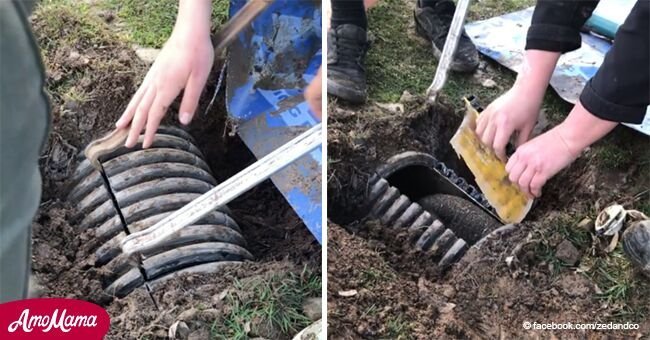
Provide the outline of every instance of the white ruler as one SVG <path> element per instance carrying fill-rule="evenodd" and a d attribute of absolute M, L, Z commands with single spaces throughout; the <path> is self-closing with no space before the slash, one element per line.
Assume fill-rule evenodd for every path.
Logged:
<path fill-rule="evenodd" d="M 322 139 L 322 127 L 320 123 L 301 134 L 235 175 L 168 216 L 149 228 L 129 235 L 122 240 L 121 245 L 124 253 L 130 254 L 154 248 L 158 243 L 166 239 L 183 228 L 195 222 L 207 214 L 228 203 L 296 160 L 312 151 L 321 145 Z"/>

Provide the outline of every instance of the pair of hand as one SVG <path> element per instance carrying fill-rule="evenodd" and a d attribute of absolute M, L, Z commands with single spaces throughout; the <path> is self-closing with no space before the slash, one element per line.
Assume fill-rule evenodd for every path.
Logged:
<path fill-rule="evenodd" d="M 545 133 L 529 141 L 531 134 L 537 120 L 542 99 L 525 95 L 521 89 L 516 86 L 497 99 L 484 110 L 478 118 L 476 132 L 484 145 L 492 147 L 496 153 L 502 160 L 506 160 L 505 148 L 511 137 L 516 134 L 516 142 L 517 150 L 507 162 L 506 167 L 511 182 L 518 184 L 522 191 L 532 197 L 540 197 L 545 182 L 578 157 L 579 151 L 571 147 L 563 131 L 567 128 L 561 124 Z"/>

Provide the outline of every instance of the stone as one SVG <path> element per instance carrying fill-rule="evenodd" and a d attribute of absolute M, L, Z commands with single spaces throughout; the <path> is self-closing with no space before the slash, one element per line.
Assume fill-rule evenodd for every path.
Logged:
<path fill-rule="evenodd" d="M 315 321 L 321 319 L 322 315 L 322 297 L 317 297 L 315 298 L 309 298 L 305 300 L 302 306 L 302 309 L 304 313 L 311 321 Z"/>
<path fill-rule="evenodd" d="M 567 240 L 563 240 L 556 248 L 555 256 L 566 264 L 570 266 L 575 266 L 581 258 L 581 253 L 571 242 Z"/>
<path fill-rule="evenodd" d="M 147 64 L 152 64 L 160 53 L 160 49 L 150 48 L 148 48 L 136 46 L 134 49 L 136 54 L 140 60 Z"/>

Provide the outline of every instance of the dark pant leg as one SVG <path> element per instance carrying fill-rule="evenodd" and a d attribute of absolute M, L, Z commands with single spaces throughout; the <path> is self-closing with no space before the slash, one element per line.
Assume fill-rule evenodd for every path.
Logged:
<path fill-rule="evenodd" d="M 38 160 L 49 123 L 49 104 L 43 91 L 44 73 L 40 58 L 40 54 L 32 36 L 28 22 L 25 2 L 2 0 L 0 4 L 0 303 L 26 297 L 27 288 L 30 271 L 30 247 L 31 243 L 30 230 L 33 217 L 39 205 L 41 190 L 41 179 L 38 167 Z"/>
<path fill-rule="evenodd" d="M 367 30 L 367 18 L 363 0 L 332 0 L 331 3 L 332 14 L 331 19 L 331 27 L 334 28 L 340 25 L 347 24 L 352 24 Z"/>
<path fill-rule="evenodd" d="M 603 63 L 594 77 L 588 82 L 583 91 L 580 98 L 582 105 L 594 115 L 605 120 L 638 124 L 641 123 L 650 104 L 650 1 L 642 0 L 636 3 L 628 17 L 617 33 L 612 47 L 605 57 Z"/>

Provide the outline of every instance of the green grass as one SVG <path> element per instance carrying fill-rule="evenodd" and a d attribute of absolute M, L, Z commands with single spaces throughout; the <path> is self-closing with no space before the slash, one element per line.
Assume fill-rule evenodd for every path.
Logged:
<path fill-rule="evenodd" d="M 128 38 L 137 44 L 148 47 L 161 48 L 172 32 L 178 9 L 178 0 L 105 0 L 107 7 L 116 11 L 118 19 L 126 25 Z M 212 15 L 213 30 L 221 26 L 228 19 L 228 13 L 229 1 L 219 0 L 213 0 Z"/>
<path fill-rule="evenodd" d="M 389 320 L 387 324 L 387 328 L 388 336 L 391 339 L 404 340 L 408 339 L 412 339 L 412 330 L 410 324 L 401 317 L 397 317 Z"/>
<path fill-rule="evenodd" d="M 320 296 L 321 292 L 321 278 L 319 273 L 313 273 L 306 269 L 301 273 L 277 273 L 267 277 L 235 282 L 235 289 L 226 296 L 225 301 L 227 314 L 220 320 L 215 320 L 211 328 L 212 339 L 248 339 L 247 325 L 263 324 L 279 331 L 286 335 L 291 335 L 310 324 L 310 320 L 302 313 L 302 304 L 306 298 Z"/>
<path fill-rule="evenodd" d="M 368 15 L 370 35 L 374 38 L 366 60 L 369 94 L 369 100 L 381 102 L 397 102 L 405 90 L 415 95 L 423 95 L 433 79 L 437 63 L 433 55 L 429 42 L 415 35 L 411 8 L 404 7 L 404 0 L 384 0 L 370 10 Z M 459 107 L 463 106 L 461 99 L 469 95 L 476 95 L 485 107 L 511 86 L 515 78 L 515 73 L 491 63 L 498 71 L 489 75 L 498 85 L 493 88 L 487 88 L 481 85 L 481 80 L 477 79 L 471 74 L 467 75 L 451 73 L 443 92 L 450 101 Z M 534 5 L 534 0 L 486 0 L 479 3 L 475 2 L 470 8 L 468 21 L 484 19 Z"/>
<path fill-rule="evenodd" d="M 44 54 L 57 48 L 63 46 L 68 46 L 79 49 L 87 48 L 95 45 L 100 46 L 111 45 L 116 38 L 116 35 L 110 31 L 106 24 L 91 13 L 91 7 L 84 2 L 68 0 L 45 0 L 40 2 L 35 11 L 34 15 L 38 17 L 38 30 L 41 37 L 40 46 Z"/>

